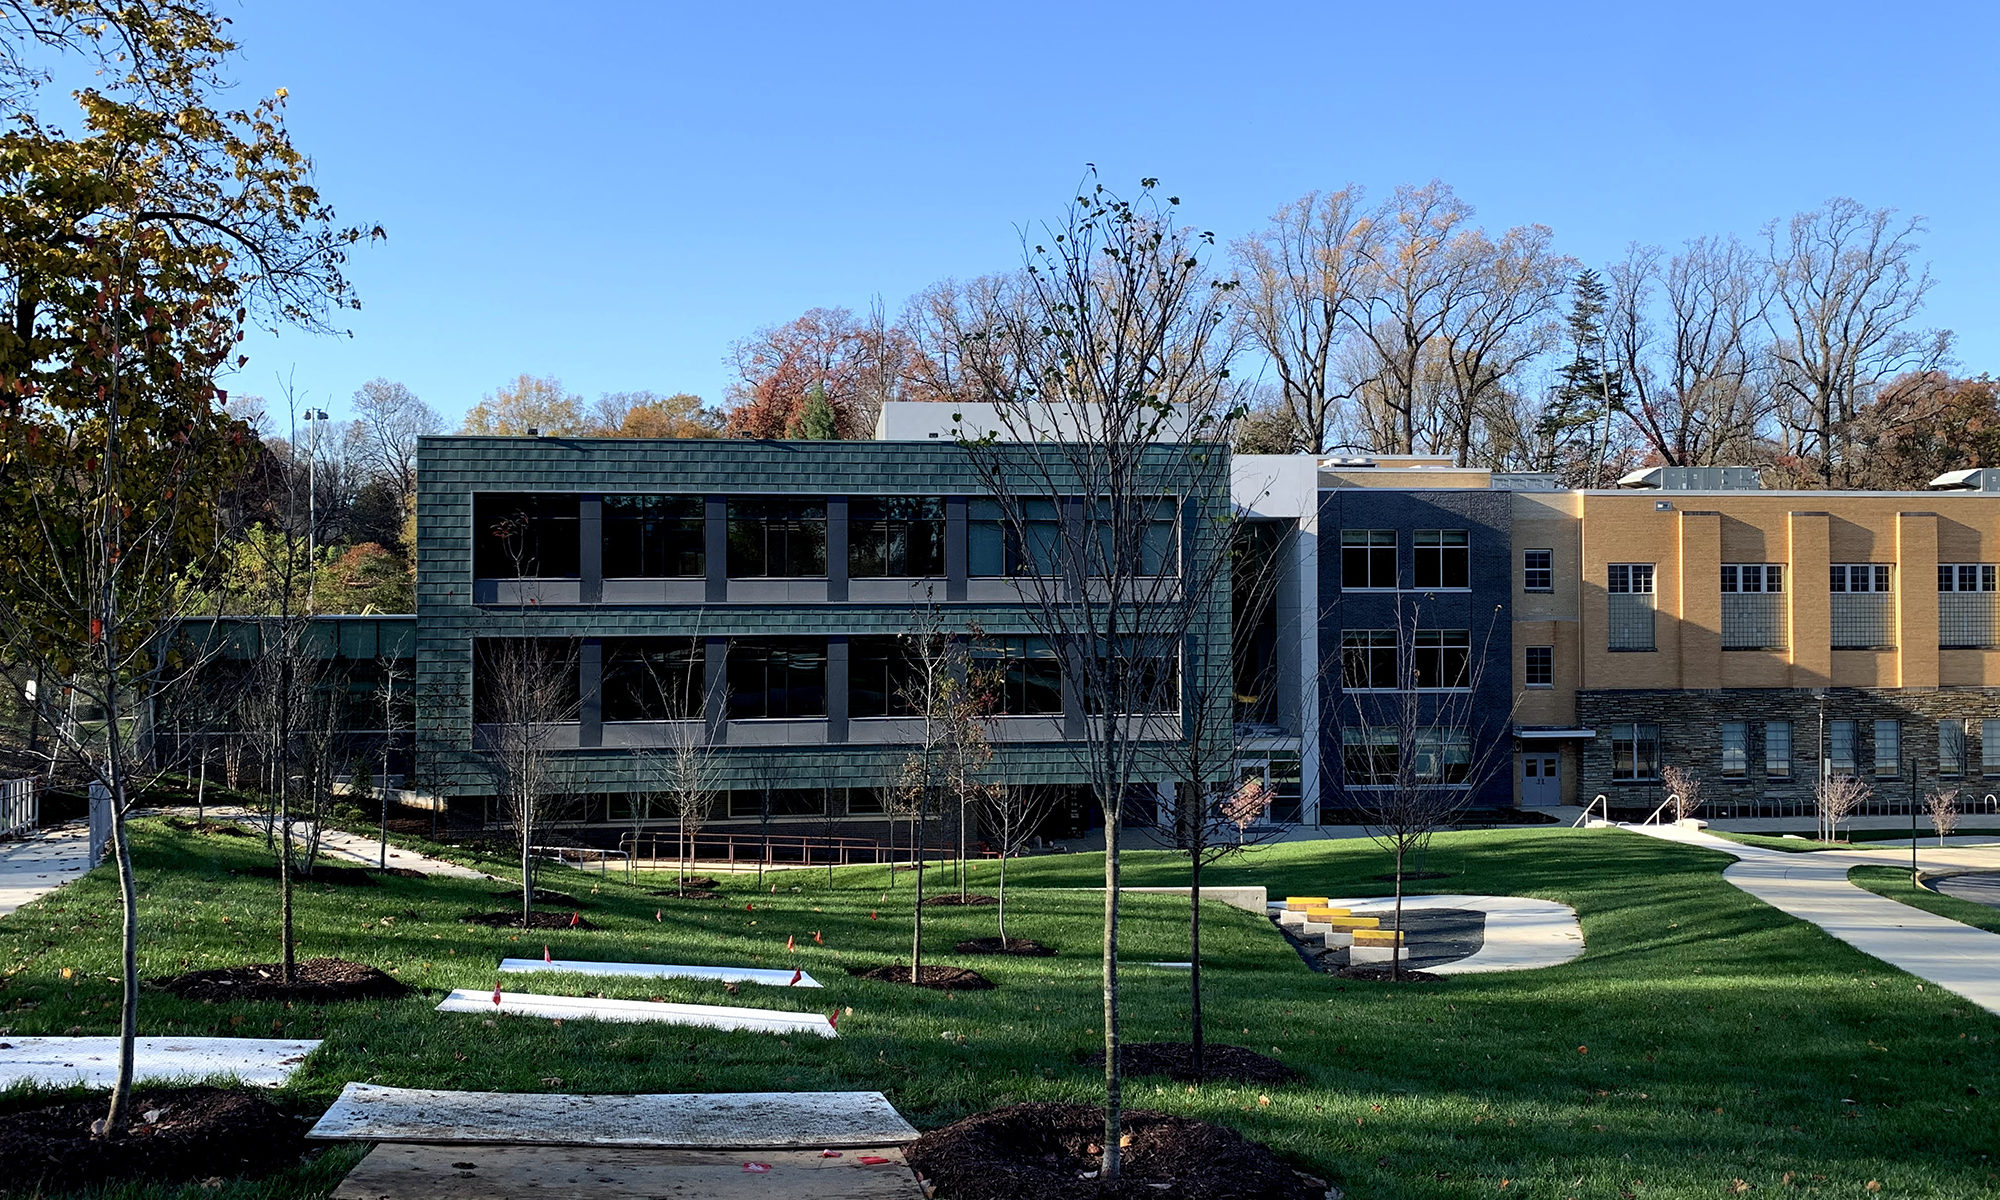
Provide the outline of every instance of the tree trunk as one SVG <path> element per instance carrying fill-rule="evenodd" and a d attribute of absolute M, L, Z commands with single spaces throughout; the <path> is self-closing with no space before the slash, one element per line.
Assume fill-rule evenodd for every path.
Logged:
<path fill-rule="evenodd" d="M 522 888 L 522 928 L 529 928 L 531 920 L 533 894 L 531 845 L 533 824 L 531 803 L 524 800 L 522 804 L 521 854 Z"/>
<path fill-rule="evenodd" d="M 1002 852 L 998 861 L 999 878 L 998 889 L 998 924 L 1002 952 L 1007 949 L 1007 936 L 1005 928 L 1005 897 L 1007 856 L 1005 852 L 1005 844 L 1003 841 Z"/>
<path fill-rule="evenodd" d="M 197 829 L 205 824 L 205 793 L 206 771 L 209 753 L 205 742 L 198 765 L 197 804 Z"/>
<path fill-rule="evenodd" d="M 281 983 L 292 983 L 296 955 L 294 923 L 292 864 L 290 836 L 291 818 L 289 807 L 289 773 L 281 766 L 279 772 L 278 803 L 279 811 L 278 864 L 280 888 L 281 928 Z"/>
<path fill-rule="evenodd" d="M 122 910 L 121 919 L 121 966 L 122 974 L 119 1067 L 105 1122 L 106 1137 L 117 1136 L 127 1123 L 131 1089 L 135 1071 L 135 1046 L 137 1034 L 138 984 L 136 969 L 136 946 L 138 934 L 136 885 L 124 815 L 125 787 L 121 772 L 113 769 L 114 781 L 117 785 L 111 792 L 111 845 L 119 881 Z"/>
<path fill-rule="evenodd" d="M 1119 1178 L 1122 1162 L 1122 1067 L 1118 1025 L 1119 1007 L 1117 957 L 1120 866 L 1118 851 L 1118 811 L 1107 807 L 1105 824 L 1105 907 L 1102 967 L 1103 987 L 1103 1034 L 1105 1084 L 1104 1129 L 1101 1160 L 1102 1177 L 1107 1180 Z"/>
<path fill-rule="evenodd" d="M 922 826 L 920 820 L 913 824 L 913 846 L 915 850 L 915 900 L 913 906 L 913 917 L 911 982 L 914 986 L 920 978 L 924 887 L 924 872 Z"/>
<path fill-rule="evenodd" d="M 1396 937 L 1391 946 L 1391 968 L 1392 980 L 1401 981 L 1401 920 L 1403 908 L 1403 875 L 1406 847 L 1402 840 L 1398 840 L 1396 847 L 1394 922 Z"/>
<path fill-rule="evenodd" d="M 1200 904 L 1202 867 L 1201 848 L 1198 843 L 1192 856 L 1190 898 L 1190 1030 L 1191 1036 L 1190 1069 L 1197 1086 L 1204 1081 L 1204 1034 L 1201 981 Z"/>

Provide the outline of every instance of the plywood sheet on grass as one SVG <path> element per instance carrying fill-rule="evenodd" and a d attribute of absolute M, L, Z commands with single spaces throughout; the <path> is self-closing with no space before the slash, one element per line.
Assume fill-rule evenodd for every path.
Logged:
<path fill-rule="evenodd" d="M 232 1076 L 248 1085 L 280 1086 L 320 1043 L 316 1040 L 209 1037 L 139 1037 L 135 1046 L 136 1078 L 141 1081 L 176 1081 Z M 47 1086 L 110 1086 L 116 1079 L 119 1057 L 118 1037 L 21 1037 L 0 1037 L 0 1089 L 27 1081 Z"/>
<path fill-rule="evenodd" d="M 457 988 L 436 1008 L 437 1012 L 503 1014 L 561 1020 L 578 1019 L 624 1022 L 652 1022 L 731 1030 L 746 1030 L 770 1033 L 807 1033 L 830 1038 L 838 1034 L 826 1016 L 815 1013 L 722 1006 L 501 992 L 499 1004 L 495 1004 L 492 993 Z"/>
<path fill-rule="evenodd" d="M 898 1148 L 880 1147 L 843 1151 L 839 1158 L 823 1158 L 817 1150 L 718 1151 L 582 1147 L 385 1144 L 376 1146 L 333 1193 L 333 1200 L 511 1200 L 523 1196 L 587 1196 L 597 1200 L 825 1200 L 921 1200 L 924 1194 Z M 890 1160 L 873 1166 L 859 1164 L 862 1155 Z M 746 1162 L 769 1167 L 768 1171 L 745 1170 Z"/>
<path fill-rule="evenodd" d="M 918 1135 L 880 1092 L 789 1092 L 610 1095 L 490 1093 L 397 1088 L 350 1082 L 307 1136 L 323 1140 L 540 1145 L 633 1146 L 674 1149 L 811 1149 L 903 1145 Z"/>
<path fill-rule="evenodd" d="M 601 962 L 562 959 L 547 961 L 535 959 L 507 958 L 501 961 L 499 969 L 505 973 L 552 971 L 597 975 L 654 978 L 673 978 L 732 983 L 751 983 L 770 986 L 794 986 L 804 988 L 821 988 L 821 984 L 808 974 L 800 972 L 797 982 L 793 983 L 794 970 L 615 962 Z"/>

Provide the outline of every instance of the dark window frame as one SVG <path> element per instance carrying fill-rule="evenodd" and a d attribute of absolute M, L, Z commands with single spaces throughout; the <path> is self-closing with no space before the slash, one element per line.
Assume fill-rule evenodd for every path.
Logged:
<path fill-rule="evenodd" d="M 1470 529 L 1420 529 L 1413 532 L 1413 589 L 1420 591 L 1461 591 L 1470 589 Z"/>

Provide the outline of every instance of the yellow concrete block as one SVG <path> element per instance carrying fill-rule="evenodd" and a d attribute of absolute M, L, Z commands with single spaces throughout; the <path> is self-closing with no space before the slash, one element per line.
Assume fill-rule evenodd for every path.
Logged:
<path fill-rule="evenodd" d="M 1304 911 L 1314 908 L 1324 908 L 1328 902 L 1328 897 L 1301 897 L 1287 896 L 1285 902 L 1285 906 L 1288 911 Z"/>
<path fill-rule="evenodd" d="M 1405 938 L 1401 930 L 1365 929 L 1354 930 L 1354 938 L 1357 945 L 1373 944 L 1378 945 L 1401 944 Z"/>
<path fill-rule="evenodd" d="M 1346 909 L 1326 909 L 1309 911 L 1307 919 L 1312 922 L 1346 928 L 1375 928 L 1380 926 L 1380 917 L 1354 916 Z"/>

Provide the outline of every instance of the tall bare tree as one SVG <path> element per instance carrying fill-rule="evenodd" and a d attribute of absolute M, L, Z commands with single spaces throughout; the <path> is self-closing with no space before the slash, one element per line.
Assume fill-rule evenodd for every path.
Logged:
<path fill-rule="evenodd" d="M 417 442 L 420 437 L 445 431 L 443 419 L 405 385 L 378 377 L 363 384 L 353 395 L 351 405 L 354 415 L 352 430 L 357 443 L 355 456 L 367 472 L 390 486 L 399 514 L 413 513 L 416 493 Z"/>
<path fill-rule="evenodd" d="M 577 720 L 580 709 L 578 690 L 579 649 L 574 638 L 533 636 L 522 630 L 515 636 L 475 639 L 475 695 L 476 745 L 483 753 L 503 814 L 517 840 L 522 881 L 522 926 L 531 924 L 534 895 L 534 849 L 566 811 L 569 799 L 555 763 L 564 728 Z"/>
<path fill-rule="evenodd" d="M 1103 1025 L 1105 1073 L 1104 1177 L 1119 1175 L 1122 1102 L 1118 977 L 1120 830 L 1131 796 L 1158 789 L 1147 771 L 1146 746 L 1177 736 L 1183 673 L 1226 671 L 1227 580 L 1205 566 L 1227 549 L 1213 526 L 1228 516 L 1227 440 L 1240 403 L 1226 366 L 1234 280 L 1214 278 L 1207 267 L 1214 236 L 1179 223 L 1176 198 L 1158 196 L 1150 179 L 1130 201 L 1091 178 L 1058 220 L 1024 237 L 1025 268 L 1016 294 L 974 332 L 964 359 L 991 407 L 993 427 L 962 434 L 984 491 L 993 498 L 1016 556 L 1013 568 L 1029 622 L 1056 652 L 1063 689 L 1081 706 L 1082 736 L 1069 743 L 1104 817 Z M 1063 514 L 1053 532 L 1040 515 L 1053 508 Z M 1204 590 L 1184 577 L 1218 583 Z"/>
<path fill-rule="evenodd" d="M 1899 217 L 1893 209 L 1868 209 L 1850 198 L 1833 198 L 1820 207 L 1765 227 L 1771 295 L 1766 318 L 1771 330 L 1776 394 L 1789 441 L 1826 487 L 1841 478 L 1846 448 L 1842 430 L 1885 382 L 1903 373 L 1931 371 L 1947 363 L 1951 332 L 1919 328 L 1916 324 L 1932 281 L 1927 265 L 1919 260 L 1923 219 Z"/>
<path fill-rule="evenodd" d="M 1358 298 L 1375 232 L 1374 216 L 1363 209 L 1363 191 L 1352 184 L 1332 192 L 1313 192 L 1276 210 L 1267 229 L 1234 243 L 1231 250 L 1244 288 L 1237 310 L 1241 330 L 1270 362 L 1278 380 L 1276 403 L 1299 440 L 1299 451 L 1320 454 L 1333 448 L 1338 407 L 1352 395 L 1354 385 L 1340 374 L 1339 350 L 1352 332 L 1346 314 Z"/>

